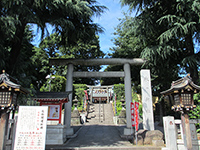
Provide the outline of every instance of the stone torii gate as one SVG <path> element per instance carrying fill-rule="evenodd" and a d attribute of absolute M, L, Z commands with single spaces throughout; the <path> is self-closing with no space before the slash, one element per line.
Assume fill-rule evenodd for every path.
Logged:
<path fill-rule="evenodd" d="M 124 78 L 125 90 L 126 112 L 126 116 L 127 124 L 125 129 L 124 130 L 124 135 L 130 135 L 131 133 L 131 124 L 130 103 L 132 100 L 131 79 L 130 65 L 142 65 L 145 61 L 145 60 L 137 58 L 131 59 L 115 58 L 111 58 L 99 59 L 100 58 L 94 59 L 64 59 L 58 58 L 60 59 L 50 59 L 49 62 L 50 65 L 66 65 L 68 66 L 67 71 L 66 91 L 72 91 L 73 89 L 73 77 L 81 77 L 85 78 L 92 77 L 122 77 Z M 102 72 L 74 72 L 74 65 L 94 66 L 99 65 L 123 65 L 124 71 L 120 71 Z M 70 94 L 69 97 L 69 102 L 65 104 L 64 121 L 65 126 L 66 124 L 66 135 L 73 135 L 74 133 L 72 128 L 71 127 L 71 110 L 72 98 L 72 94 Z"/>
<path fill-rule="evenodd" d="M 110 95 L 109 89 L 112 89 L 113 87 L 113 85 L 107 86 L 91 86 L 87 85 L 88 89 L 89 87 L 90 97 L 90 102 L 92 102 L 93 96 L 94 98 L 93 93 L 94 95 L 93 90 L 98 89 L 96 90 L 101 89 L 103 89 L 107 91 L 107 95 L 106 93 L 107 97 L 107 100 L 106 101 L 108 104 L 110 96 L 109 93 Z"/>

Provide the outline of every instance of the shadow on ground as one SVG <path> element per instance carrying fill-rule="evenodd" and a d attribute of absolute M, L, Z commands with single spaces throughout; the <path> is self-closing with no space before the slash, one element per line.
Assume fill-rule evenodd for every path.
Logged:
<path fill-rule="evenodd" d="M 48 145 L 46 146 L 46 150 L 55 149 L 63 149 L 67 148 L 71 149 L 75 149 L 79 147 L 85 148 L 90 147 L 124 147 L 128 146 L 129 147 L 133 145 L 128 141 L 120 137 L 120 131 L 119 131 L 117 126 L 113 125 L 83 125 L 79 130 L 77 136 L 74 138 L 68 140 L 65 144 L 61 145 L 51 145 L 53 146 Z"/>

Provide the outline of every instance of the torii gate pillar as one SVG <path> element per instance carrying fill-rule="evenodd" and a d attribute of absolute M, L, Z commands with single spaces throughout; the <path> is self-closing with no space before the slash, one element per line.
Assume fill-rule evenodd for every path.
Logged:
<path fill-rule="evenodd" d="M 65 103 L 64 119 L 64 125 L 66 125 L 66 135 L 73 135 L 74 133 L 73 128 L 71 128 L 71 112 L 72 98 L 72 94 L 73 93 L 69 94 L 69 102 L 67 103 Z M 73 91 L 73 72 L 74 68 L 73 64 L 68 64 L 67 76 L 66 87 L 66 91 Z"/>
<path fill-rule="evenodd" d="M 131 79 L 130 64 L 126 63 L 125 65 L 124 63 L 124 72 L 125 76 L 124 79 L 125 89 L 125 93 L 126 109 L 126 117 L 127 125 L 125 129 L 124 130 L 124 135 L 129 135 L 133 134 L 130 132 L 134 132 L 131 129 L 131 117 L 130 108 L 130 104 L 132 100 L 132 94 L 131 83 Z"/>

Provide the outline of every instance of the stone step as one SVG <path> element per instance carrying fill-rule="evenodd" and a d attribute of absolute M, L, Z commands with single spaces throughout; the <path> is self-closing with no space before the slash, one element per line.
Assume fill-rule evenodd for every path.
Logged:
<path fill-rule="evenodd" d="M 107 124 L 113 124 L 113 114 L 111 104 L 92 104 L 90 107 L 87 119 L 88 122 L 86 123 L 91 125 L 94 124 L 99 124 L 97 123 L 104 124 L 102 123 Z"/>
<path fill-rule="evenodd" d="M 161 147 L 147 146 L 141 146 L 125 147 L 116 147 L 112 146 L 114 147 L 72 147 L 74 148 L 70 147 L 62 148 L 63 149 L 59 148 L 52 148 L 50 149 L 46 148 L 46 150 L 73 150 L 71 149 L 78 150 L 162 150 L 162 149 Z"/>

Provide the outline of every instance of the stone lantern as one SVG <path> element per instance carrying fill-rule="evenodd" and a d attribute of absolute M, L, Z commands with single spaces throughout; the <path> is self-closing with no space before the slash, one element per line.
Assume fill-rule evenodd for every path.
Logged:
<path fill-rule="evenodd" d="M 175 111 L 183 111 L 185 112 L 191 110 L 197 106 L 195 105 L 194 104 L 193 95 L 199 92 L 200 91 L 200 87 L 194 84 L 190 76 L 188 74 L 187 76 L 183 78 L 176 81 L 173 81 L 171 85 L 171 88 L 165 91 L 161 92 L 162 95 L 167 96 L 171 95 L 172 99 L 172 103 L 174 105 L 170 108 Z"/>
<path fill-rule="evenodd" d="M 200 92 L 200 87 L 194 84 L 190 76 L 188 74 L 187 76 L 176 81 L 173 81 L 171 85 L 171 88 L 160 93 L 164 96 L 168 96 L 172 97 L 172 110 L 181 112 L 181 122 L 184 133 L 184 143 L 186 143 L 187 147 L 188 150 L 192 150 L 192 143 L 190 130 L 190 126 L 188 112 L 189 110 L 193 110 L 196 106 L 197 105 L 194 105 L 193 95 Z"/>
<path fill-rule="evenodd" d="M 122 109 L 125 110 L 125 100 L 123 96 L 122 97 L 120 101 L 122 103 L 121 106 L 122 104 Z"/>
<path fill-rule="evenodd" d="M 17 84 L 17 80 L 16 80 L 11 77 L 9 77 L 9 76 L 3 69 L 3 73 L 1 74 L 0 75 L 0 109 L 3 110 L 8 108 L 13 110 L 16 109 L 17 103 L 17 97 L 20 92 L 23 93 L 27 93 L 29 92 L 20 86 L 22 85 Z"/>
<path fill-rule="evenodd" d="M 29 93 L 25 88 L 21 87 L 14 78 L 11 77 L 3 70 L 2 74 L 0 74 L 0 120 L 1 118 L 0 127 L 0 149 L 5 149 L 9 144 L 6 143 L 11 143 L 12 137 L 14 135 L 10 135 L 13 133 L 14 116 L 17 104 L 17 98 L 20 93 L 26 94 Z M 9 119 L 9 117 L 11 110 L 12 112 L 12 119 Z"/>
<path fill-rule="evenodd" d="M 74 100 L 73 100 L 75 108 L 75 110 L 77 110 L 78 102 L 77 96 L 76 95 Z"/>
<path fill-rule="evenodd" d="M 122 95 L 120 102 L 122 103 L 121 106 L 122 104 L 122 109 L 118 117 L 117 122 L 119 124 L 126 124 L 126 113 L 125 104 L 125 100 L 123 96 Z"/>
<path fill-rule="evenodd" d="M 76 124 L 80 124 L 81 123 L 80 120 L 80 114 L 77 108 L 78 102 L 77 96 L 76 95 L 74 100 L 73 100 L 75 108 L 71 114 L 71 123 L 72 125 Z"/>

